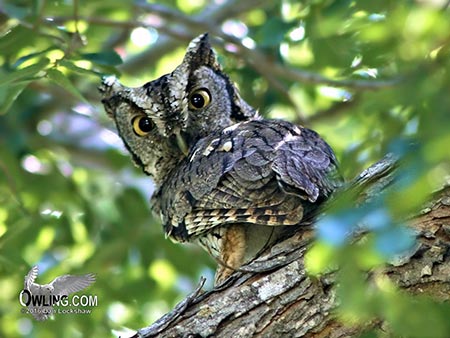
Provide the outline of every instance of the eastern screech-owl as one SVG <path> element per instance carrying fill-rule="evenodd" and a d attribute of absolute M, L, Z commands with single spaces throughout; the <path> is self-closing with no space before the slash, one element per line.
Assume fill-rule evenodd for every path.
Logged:
<path fill-rule="evenodd" d="M 106 111 L 115 122 L 120 135 L 137 165 L 154 179 L 157 189 L 152 198 L 152 210 L 161 217 L 166 235 L 178 242 L 196 242 L 206 249 L 219 263 L 215 283 L 221 282 L 235 269 L 257 256 L 258 252 L 276 237 L 274 230 L 289 226 L 299 226 L 307 213 L 315 209 L 340 183 L 335 156 L 330 148 L 316 132 L 284 121 L 263 119 L 239 95 L 235 86 L 223 72 L 208 41 L 205 33 L 192 41 L 182 63 L 173 72 L 137 88 L 127 88 L 113 78 L 105 79 L 100 89 Z"/>

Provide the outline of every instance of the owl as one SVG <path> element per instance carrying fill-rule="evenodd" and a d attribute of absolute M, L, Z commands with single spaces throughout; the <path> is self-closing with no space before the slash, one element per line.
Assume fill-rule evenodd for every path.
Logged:
<path fill-rule="evenodd" d="M 113 78 L 106 78 L 100 88 L 106 112 L 115 121 L 119 134 L 132 156 L 134 162 L 153 178 L 157 188 L 151 200 L 153 211 L 161 218 L 166 236 L 177 242 L 195 242 L 207 250 L 219 263 L 214 282 L 218 285 L 236 269 L 255 258 L 262 250 L 275 241 L 285 229 L 295 227 L 301 229 L 302 223 L 341 183 L 336 157 L 328 144 L 314 131 L 285 121 L 264 119 L 241 98 L 236 87 L 222 70 L 208 41 L 208 35 L 204 34 L 192 41 L 181 64 L 174 71 L 138 88 L 127 88 Z"/>
<path fill-rule="evenodd" d="M 222 70 L 210 45 L 207 34 L 204 34 L 192 41 L 188 47 L 182 63 L 171 73 L 149 82 L 138 88 L 129 88 L 122 85 L 113 76 L 105 78 L 99 89 L 103 97 L 102 101 L 106 112 L 115 122 L 118 132 L 136 165 L 153 178 L 156 185 L 161 185 L 183 157 L 185 158 L 190 147 L 200 138 L 235 123 L 246 120 L 257 115 L 256 110 L 242 100 L 236 87 Z"/>

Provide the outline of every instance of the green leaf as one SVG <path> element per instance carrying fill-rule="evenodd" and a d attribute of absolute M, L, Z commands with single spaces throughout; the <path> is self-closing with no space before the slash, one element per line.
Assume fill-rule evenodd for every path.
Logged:
<path fill-rule="evenodd" d="M 316 242 L 308 251 L 305 256 L 305 267 L 309 274 L 315 276 L 319 275 L 332 267 L 336 263 L 335 259 L 336 253 L 336 249 L 333 247 L 322 242 Z"/>
<path fill-rule="evenodd" d="M 5 86 L 1 85 L 0 88 L 0 115 L 6 113 L 9 109 L 16 99 L 22 92 L 31 81 L 23 81 L 13 85 Z"/>
<path fill-rule="evenodd" d="M 387 321 L 395 336 L 400 336 L 413 338 L 430 337 L 443 338 L 448 337 L 449 328 L 448 321 L 448 305 L 437 303 L 427 298 L 418 296 L 414 297 L 400 292 L 388 293 L 384 294 L 384 302 L 383 311 Z"/>
<path fill-rule="evenodd" d="M 6 14 L 11 17 L 15 18 L 19 20 L 23 20 L 24 18 L 30 14 L 30 10 L 28 6 L 24 7 L 20 7 L 12 4 L 5 3 L 4 5 L 3 3 L 3 9 Z"/>
<path fill-rule="evenodd" d="M 63 59 L 58 62 L 59 65 L 64 67 L 76 73 L 83 75 L 94 75 L 98 76 L 101 75 L 100 73 L 94 70 L 92 70 L 80 67 L 74 64 L 72 61 Z"/>
<path fill-rule="evenodd" d="M 37 73 L 44 69 L 49 63 L 49 59 L 43 58 L 36 63 L 21 69 L 0 76 L 0 82 L 2 86 L 21 80 L 34 77 Z"/>
<path fill-rule="evenodd" d="M 82 53 L 80 54 L 81 58 L 101 65 L 114 66 L 118 65 L 122 63 L 122 59 L 121 58 L 114 50 L 109 50 L 111 51 L 107 51 L 96 53 Z"/>
<path fill-rule="evenodd" d="M 57 84 L 62 87 L 74 96 L 80 100 L 86 103 L 88 102 L 80 92 L 64 74 L 60 71 L 54 68 L 48 70 L 47 74 L 49 78 Z"/>
<path fill-rule="evenodd" d="M 31 53 L 27 55 L 21 57 L 14 63 L 14 67 L 18 67 L 19 66 L 25 62 L 31 59 L 46 53 L 53 50 L 58 49 L 56 46 L 52 46 L 50 47 L 38 52 Z"/>
<path fill-rule="evenodd" d="M 256 37 L 259 46 L 264 47 L 272 47 L 276 46 L 282 42 L 288 30 L 295 26 L 295 23 L 290 23 L 286 22 L 279 18 L 275 17 L 269 19 L 263 27 L 257 32 Z"/>
<path fill-rule="evenodd" d="M 108 75 L 115 75 L 119 78 L 121 74 L 119 70 L 114 66 L 103 65 L 97 64 L 95 68 L 96 68 L 96 72 L 97 72 L 103 76 Z"/>
<path fill-rule="evenodd" d="M 18 25 L 10 30 L 5 34 L 1 36 L 0 41 L 0 54 L 7 55 L 14 55 L 18 53 L 22 48 L 29 46 L 33 46 L 35 39 L 38 35 L 30 29 L 20 25 Z"/>

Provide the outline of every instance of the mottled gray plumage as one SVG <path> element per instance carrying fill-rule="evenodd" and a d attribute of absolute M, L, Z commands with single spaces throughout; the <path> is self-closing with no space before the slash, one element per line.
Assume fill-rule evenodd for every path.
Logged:
<path fill-rule="evenodd" d="M 138 165 L 154 178 L 158 189 L 152 198 L 152 209 L 161 217 L 166 235 L 178 242 L 198 242 L 221 263 L 215 281 L 221 281 L 235 268 L 254 257 L 269 242 L 273 240 L 273 229 L 301 224 L 305 214 L 315 209 L 340 183 L 335 156 L 329 146 L 314 131 L 283 121 L 261 119 L 253 109 L 240 98 L 235 87 L 221 70 L 207 41 L 207 35 L 202 35 L 191 43 L 182 64 L 171 73 L 136 89 L 127 88 L 110 79 L 105 81 L 102 88 L 106 111 L 115 120 L 119 133 Z M 133 117 L 143 115 L 151 119 L 152 128 L 144 135 L 139 135 Z M 205 89 L 209 95 L 207 104 L 199 110 L 194 107 L 193 94 L 200 88 Z"/>
<path fill-rule="evenodd" d="M 73 293 L 83 290 L 95 282 L 95 274 L 75 275 L 63 275 L 56 278 L 51 282 L 47 284 L 39 284 L 35 283 L 38 273 L 38 266 L 33 266 L 24 279 L 24 289 L 29 291 L 33 296 L 43 296 L 48 305 L 52 302 L 51 296 L 68 296 Z M 52 315 L 53 306 L 34 306 L 31 302 L 28 307 L 31 313 L 37 320 L 42 321 L 47 319 Z"/>
<path fill-rule="evenodd" d="M 212 227 L 239 222 L 276 226 L 297 224 L 302 220 L 304 206 L 312 204 L 327 197 L 336 187 L 336 160 L 331 149 L 314 131 L 296 126 L 284 121 L 256 119 L 236 124 L 199 141 L 186 159 L 181 162 L 175 175 L 171 175 L 165 183 L 153 197 L 153 206 L 161 215 L 167 234 L 183 242 L 194 236 L 199 236 L 209 231 Z"/>
<path fill-rule="evenodd" d="M 246 229 L 240 236 L 249 241 L 251 236 L 260 236 L 253 248 L 244 249 L 242 260 L 247 261 L 264 246 L 271 236 L 270 232 L 261 232 L 262 226 L 287 226 L 300 225 L 306 213 L 312 211 L 337 188 L 340 182 L 335 157 L 331 149 L 314 131 L 277 120 L 251 119 L 231 126 L 200 140 L 191 151 L 188 157 L 180 163 L 176 170 L 153 196 L 153 209 L 160 214 L 167 235 L 180 242 L 196 240 L 221 261 L 220 249 L 212 249 L 203 237 L 209 234 L 216 234 L 220 227 L 241 224 L 243 229 L 253 225 L 251 234 Z M 214 240 L 214 236 L 209 236 L 209 241 Z"/>
<path fill-rule="evenodd" d="M 113 77 L 106 78 L 100 88 L 106 112 L 113 118 L 119 133 L 127 148 L 131 153 L 136 164 L 154 179 L 157 184 L 161 184 L 169 172 L 180 160 L 186 156 L 187 148 L 183 149 L 184 145 L 180 145 L 180 141 L 188 146 L 193 144 L 200 138 L 206 136 L 213 130 L 219 130 L 234 123 L 245 120 L 256 115 L 256 111 L 240 98 L 238 91 L 227 75 L 223 73 L 205 34 L 193 40 L 189 46 L 183 61 L 172 73 L 165 75 L 138 88 L 129 88 L 122 85 Z M 211 97 L 210 104 L 201 109 L 195 109 L 191 103 L 192 96 L 204 89 Z M 137 134 L 132 122 L 137 117 L 147 117 L 152 130 L 144 137 Z"/>

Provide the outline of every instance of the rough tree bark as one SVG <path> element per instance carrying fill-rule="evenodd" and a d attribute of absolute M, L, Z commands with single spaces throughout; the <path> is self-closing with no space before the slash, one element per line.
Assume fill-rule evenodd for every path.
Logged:
<path fill-rule="evenodd" d="M 335 274 L 331 273 L 325 276 L 319 281 L 309 277 L 304 270 L 304 255 L 314 236 L 314 230 L 310 227 L 279 243 L 245 268 L 249 270 L 265 271 L 259 273 L 238 271 L 221 287 L 205 292 L 201 291 L 202 281 L 198 289 L 177 305 L 175 309 L 150 326 L 140 330 L 132 337 L 310 337 L 350 337 L 355 336 L 368 327 L 349 327 L 338 321 L 333 314 L 333 310 L 336 305 Z M 415 251 L 398 266 L 388 265 L 380 272 L 387 276 L 400 287 L 414 294 L 425 294 L 442 301 L 450 299 L 450 188 L 448 185 L 431 197 L 428 205 L 416 216 L 412 218 L 409 224 L 418 233 L 418 244 Z M 356 188 L 362 204 L 390 185 L 397 161 L 388 156 L 365 171 L 349 185 L 352 189 Z M 367 325 L 382 326 L 379 321 Z"/>

